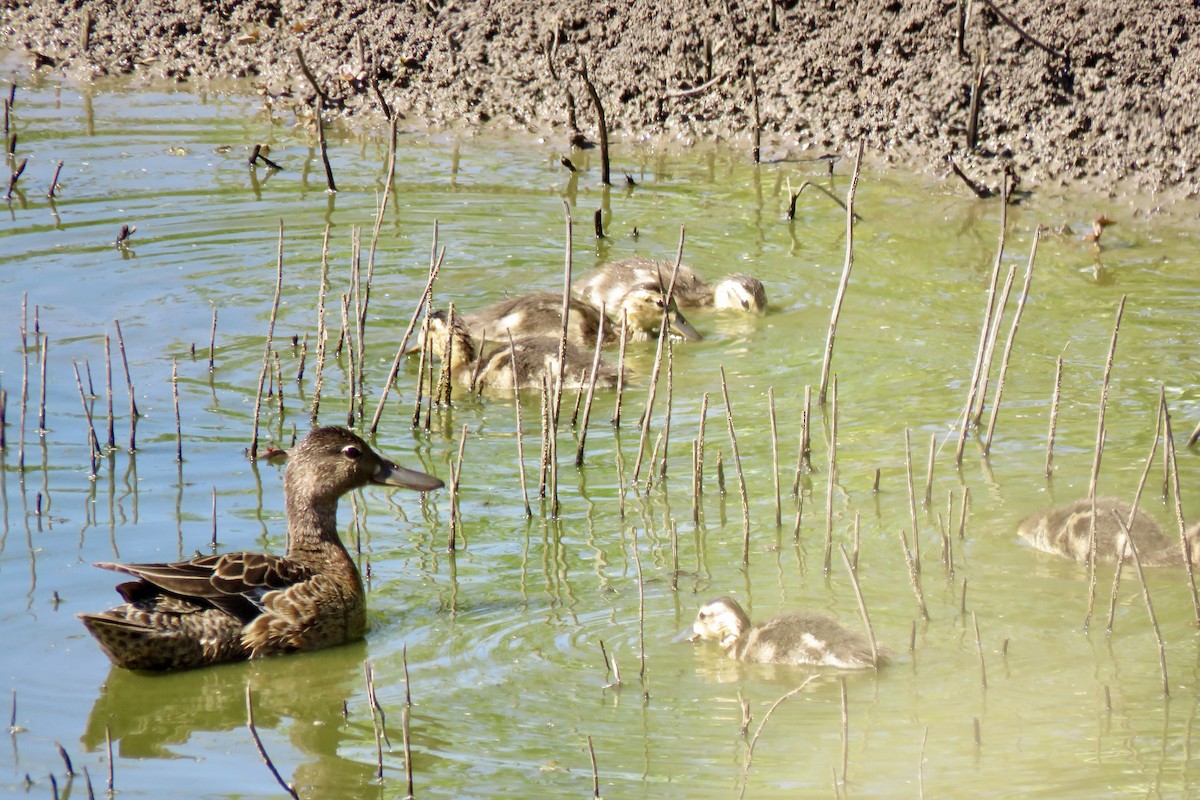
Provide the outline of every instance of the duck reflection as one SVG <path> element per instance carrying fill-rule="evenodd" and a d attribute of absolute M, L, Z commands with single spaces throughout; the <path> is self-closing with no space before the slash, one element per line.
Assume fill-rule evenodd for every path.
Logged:
<path fill-rule="evenodd" d="M 176 747 L 187 743 L 196 732 L 235 730 L 246 726 L 245 685 L 253 691 L 255 725 L 258 730 L 285 729 L 296 754 L 267 751 L 278 763 L 304 758 L 289 778 L 302 797 L 357 798 L 382 797 L 383 787 L 376 777 L 377 764 L 367 756 L 358 762 L 341 754 L 374 752 L 374 730 L 365 698 L 363 663 L 368 654 L 365 642 L 356 643 L 300 657 L 265 659 L 184 672 L 152 675 L 113 668 L 98 695 L 81 740 L 87 750 L 104 749 L 106 728 L 111 736 L 114 750 L 121 758 L 168 759 L 187 757 Z M 249 736 L 239 736 L 239 742 L 250 748 Z M 343 714 L 348 702 L 352 710 L 348 716 Z"/>

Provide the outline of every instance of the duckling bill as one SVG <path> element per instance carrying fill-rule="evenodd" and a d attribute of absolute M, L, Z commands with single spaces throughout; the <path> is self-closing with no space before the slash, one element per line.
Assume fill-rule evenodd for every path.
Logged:
<path fill-rule="evenodd" d="M 127 564 L 99 563 L 95 566 L 131 575 L 136 579 L 116 587 L 126 603 L 104 612 L 78 615 L 114 665 L 135 670 L 174 670 L 333 646 L 361 637 L 366 629 L 365 596 L 359 571 L 337 534 L 337 503 L 342 494 L 369 484 L 406 487 L 424 492 L 443 487 L 441 479 L 396 464 L 378 455 L 359 437 L 343 427 L 317 428 L 289 452 L 284 487 L 288 523 L 286 555 L 246 552 L 207 556 L 176 563 Z"/>
<path fill-rule="evenodd" d="M 691 628 L 684 631 L 681 637 L 691 641 L 716 640 L 731 659 L 751 663 L 773 663 L 797 666 L 827 666 L 845 669 L 872 669 L 886 661 L 885 652 L 879 649 L 877 661 L 867 639 L 830 616 L 811 612 L 795 612 L 778 616 L 753 627 L 748 616 L 737 601 L 729 597 L 721 597 L 709 601 L 701 607 Z"/>

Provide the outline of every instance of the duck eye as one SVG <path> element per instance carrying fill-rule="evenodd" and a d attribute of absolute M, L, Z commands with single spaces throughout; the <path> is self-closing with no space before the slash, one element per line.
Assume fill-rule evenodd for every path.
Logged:
<path fill-rule="evenodd" d="M 658 308 L 662 308 L 664 305 L 664 301 L 660 298 L 655 300 L 655 304 Z"/>
<path fill-rule="evenodd" d="M 342 450 L 342 454 L 350 460 L 356 460 L 360 458 L 362 454 L 361 450 L 356 445 L 347 445 Z"/>

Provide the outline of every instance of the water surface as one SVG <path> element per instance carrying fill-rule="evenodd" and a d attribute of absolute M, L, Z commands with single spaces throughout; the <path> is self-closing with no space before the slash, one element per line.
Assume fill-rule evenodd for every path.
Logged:
<path fill-rule="evenodd" d="M 91 562 L 172 560 L 211 549 L 214 501 L 220 549 L 283 548 L 282 469 L 246 459 L 282 232 L 283 289 L 274 336 L 284 394 L 263 404 L 263 440 L 285 444 L 310 426 L 323 243 L 328 230 L 330 344 L 318 421 L 346 423 L 349 353 L 334 354 L 358 229 L 364 264 L 388 169 L 386 133 L 335 128 L 329 134 L 338 195 L 327 195 L 313 133 L 267 115 L 255 96 L 85 90 L 48 84 L 19 90 L 13 121 L 28 167 L 0 228 L 0 386 L 7 394 L 0 539 L 0 676 L 15 695 L 18 732 L 0 757 L 0 788 L 49 796 L 49 774 L 66 781 L 58 741 L 100 789 L 108 772 L 104 731 L 112 737 L 116 786 L 124 798 L 280 796 L 245 728 L 245 688 L 251 685 L 263 744 L 302 797 L 403 797 L 401 715 L 409 692 L 415 790 L 420 797 L 584 796 L 592 791 L 589 736 L 605 796 L 732 797 L 742 788 L 748 743 L 774 702 L 814 673 L 733 663 L 715 649 L 671 642 L 706 598 L 733 593 L 757 619 L 797 606 L 825 610 L 860 628 L 856 599 L 839 555 L 823 573 L 832 409 L 813 407 L 813 472 L 802 475 L 799 537 L 792 486 L 805 385 L 818 385 L 826 330 L 845 255 L 845 215 L 823 194 L 806 190 L 787 222 L 787 186 L 814 179 L 844 194 L 850 166 L 791 160 L 751 168 L 745 154 L 714 146 L 672 156 L 621 146 L 614 165 L 638 184 L 601 191 L 594 152 L 570 154 L 583 171 L 572 178 L 559 164 L 561 142 L 400 128 L 393 197 L 381 224 L 365 339 L 365 406 L 371 415 L 428 268 L 435 223 L 446 254 L 436 296 L 470 310 L 518 291 L 561 288 L 566 202 L 573 216 L 575 273 L 630 255 L 673 258 L 685 223 L 685 257 L 708 277 L 748 270 L 767 283 L 772 308 L 764 318 L 695 312 L 706 341 L 676 348 L 665 479 L 633 478 L 653 345 L 630 347 L 634 378 L 620 429 L 612 428 L 613 394 L 597 397 L 583 468 L 572 465 L 577 431 L 561 433 L 559 518 L 537 501 L 528 520 L 521 501 L 512 401 L 459 398 L 424 431 L 411 429 L 416 367 L 405 364 L 373 442 L 390 457 L 449 478 L 462 425 L 469 430 L 462 473 L 460 550 L 447 552 L 450 498 L 369 489 L 342 503 L 342 530 L 370 577 L 371 631 L 364 642 L 313 654 L 155 677 L 113 670 L 74 616 L 116 603 L 115 577 Z M 1157 647 L 1137 581 L 1124 574 L 1111 635 L 1105 634 L 1112 569 L 1102 568 L 1089 632 L 1087 570 L 1029 550 L 1013 534 L 1025 513 L 1087 494 L 1104 366 L 1120 297 L 1127 297 L 1109 393 L 1101 492 L 1131 499 L 1149 456 L 1161 386 L 1180 440 L 1200 419 L 1200 285 L 1193 227 L 1177 219 L 1140 219 L 1116 201 L 1035 196 L 1010 209 L 1003 267 L 1016 265 L 1018 289 L 1036 226 L 1045 226 L 989 458 L 972 435 L 960 470 L 953 454 L 1000 228 L 1000 208 L 927 175 L 866 172 L 859 185 L 854 267 L 836 340 L 837 469 L 830 502 L 834 543 L 860 542 L 859 576 L 877 636 L 896 658 L 878 674 L 823 673 L 774 711 L 756 743 L 746 796 L 1006 796 L 1187 795 L 1196 778 L 1189 741 L 1197 716 L 1196 620 L 1182 572 L 1154 570 L 1146 578 L 1166 647 L 1170 697 L 1164 697 Z M 926 620 L 921 620 L 898 535 L 911 529 L 904 431 L 910 430 Z M 76 363 L 101 441 L 106 441 L 105 336 L 113 353 L 114 446 L 91 473 Z M 719 380 L 724 366 L 749 496 L 749 567 L 742 568 L 743 523 Z M 690 466 L 704 393 L 709 398 L 702 516 L 693 523 Z M 364 675 L 372 663 L 389 736 L 381 782 Z M 1065 361 L 1052 481 L 1042 475 L 1056 357 Z M 773 389 L 779 430 L 782 524 L 776 526 L 767 393 Z M 119 320 L 141 417 L 134 455 L 115 321 Z M 1178 452 L 1185 515 L 1196 517 L 1197 453 Z M 527 469 L 536 477 L 537 402 L 523 403 Z M 268 141 L 284 172 L 249 171 L 249 146 Z M 1160 450 L 1144 503 L 1165 523 Z M 1099 212 L 1119 220 L 1096 247 L 1082 237 Z M 46 349 L 46 430 L 38 431 L 40 340 Z M 183 461 L 177 463 L 172 371 L 177 370 Z M 646 450 L 663 429 L 665 386 L 661 386 Z M 940 561 L 942 525 L 953 530 L 953 571 Z M 937 443 L 929 506 L 922 504 L 931 436 Z M 57 160 L 64 161 L 57 203 L 44 197 Z M 126 251 L 112 246 L 122 224 L 138 226 Z M 609 238 L 596 241 L 590 219 L 601 207 Z M 964 488 L 970 497 L 963 539 L 956 532 Z M 211 373 L 208 344 L 215 309 L 217 324 Z M 720 450 L 728 494 L 716 485 Z"/>

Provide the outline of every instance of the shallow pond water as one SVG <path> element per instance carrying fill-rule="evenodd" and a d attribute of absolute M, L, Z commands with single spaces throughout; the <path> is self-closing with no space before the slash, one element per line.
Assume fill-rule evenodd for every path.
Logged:
<path fill-rule="evenodd" d="M 111 736 L 115 785 L 123 798 L 279 796 L 244 724 L 247 685 L 266 751 L 302 797 L 404 797 L 402 718 L 407 695 L 417 797 L 577 797 L 592 793 L 591 741 L 602 795 L 629 797 L 928 796 L 1185 796 L 1197 777 L 1189 738 L 1198 720 L 1196 617 L 1182 571 L 1149 570 L 1146 581 L 1165 644 L 1170 696 L 1164 697 L 1157 645 L 1135 576 L 1124 573 L 1111 635 L 1105 633 L 1112 569 L 1102 567 L 1089 631 L 1087 569 L 1030 550 L 1013 533 L 1024 514 L 1087 494 L 1104 366 L 1119 300 L 1127 296 L 1108 399 L 1101 492 L 1132 499 L 1151 448 L 1160 386 L 1181 443 L 1200 419 L 1200 287 L 1195 228 L 1177 219 L 1141 220 L 1113 202 L 1031 196 L 1009 210 L 1004 266 L 1016 265 L 1018 291 L 1036 225 L 1046 225 L 1013 353 L 990 458 L 972 435 L 959 469 L 953 455 L 1000 229 L 1000 207 L 926 175 L 865 172 L 858 187 L 855 262 L 835 343 L 837 471 L 828 481 L 833 408 L 812 406 L 813 470 L 800 476 L 801 517 L 791 492 L 806 385 L 816 387 L 845 252 L 845 214 L 819 191 L 802 193 L 794 223 L 784 219 L 788 188 L 808 179 L 845 193 L 850 165 L 788 160 L 751 168 L 744 153 L 714 146 L 672 155 L 618 147 L 615 166 L 638 184 L 601 192 L 595 152 L 571 153 L 582 172 L 566 174 L 558 145 L 520 137 L 401 129 L 392 200 L 382 218 L 365 333 L 365 406 L 370 419 L 427 272 L 435 225 L 446 254 L 435 295 L 470 310 L 518 291 L 561 288 L 566 202 L 574 217 L 574 273 L 629 255 L 673 258 L 686 223 L 685 258 L 707 276 L 749 271 L 767 284 L 771 310 L 763 317 L 694 312 L 705 340 L 675 348 L 665 477 L 633 476 L 654 345 L 633 345 L 622 426 L 612 428 L 613 392 L 597 395 L 582 468 L 573 466 L 578 430 L 561 432 L 558 518 L 536 499 L 529 520 L 522 505 L 512 400 L 460 398 L 414 431 L 415 365 L 404 364 L 373 441 L 385 454 L 448 479 L 465 425 L 459 549 L 448 553 L 450 497 L 368 489 L 342 502 L 341 527 L 369 575 L 370 632 L 364 642 L 327 651 L 160 677 L 113 670 L 74 616 L 116 604 L 115 575 L 89 566 L 98 560 L 165 561 L 209 550 L 215 532 L 221 550 L 283 548 L 282 469 L 246 459 L 282 232 L 283 291 L 273 338 L 284 388 L 262 408 L 263 441 L 286 444 L 310 425 L 323 242 L 328 229 L 330 347 L 318 420 L 347 421 L 349 352 L 333 355 L 358 227 L 365 261 L 388 170 L 386 133 L 330 130 L 331 160 L 340 193 L 328 196 L 313 133 L 270 119 L 251 96 L 85 90 L 47 84 L 19 90 L 12 120 L 27 168 L 0 224 L 0 382 L 7 398 L 0 475 L 0 687 L 14 694 L 18 731 L 0 755 L 0 792 L 50 796 L 49 776 L 67 780 L 57 741 L 102 790 Z M 796 606 L 824 610 L 860 628 L 857 600 L 839 554 L 823 571 L 827 506 L 834 544 L 860 539 L 858 575 L 877 637 L 895 659 L 876 674 L 737 665 L 714 648 L 672 642 L 706 598 L 732 593 L 759 619 Z M 77 364 L 101 441 L 107 440 L 106 337 L 113 356 L 115 446 L 89 472 L 88 425 L 72 365 Z M 910 432 L 926 620 L 921 619 L 898 534 L 912 536 L 904 432 Z M 724 367 L 750 503 L 748 566 L 743 566 L 743 519 L 720 387 Z M 691 449 L 708 393 L 701 522 L 692 521 Z M 1042 474 L 1056 357 L 1065 362 L 1052 480 Z M 1178 450 L 1185 516 L 1200 516 L 1198 452 Z M 363 663 L 371 662 L 388 735 L 381 779 Z M 128 453 L 130 415 L 114 321 L 119 321 L 139 411 L 136 454 Z M 537 486 L 538 400 L 523 401 L 526 465 Z M 776 525 L 768 393 L 776 402 L 782 500 Z M 1159 450 L 1143 503 L 1167 523 Z M 269 141 L 282 173 L 247 169 L 250 145 Z M 1082 238 L 1099 212 L 1118 219 L 1097 248 Z M 665 384 L 654 409 L 647 451 L 664 428 Z M 57 203 L 44 197 L 57 160 L 64 161 Z M 172 372 L 176 369 L 183 461 L 178 463 Z M 941 526 L 951 530 L 953 572 L 942 561 Z M 609 239 L 595 240 L 590 217 L 602 207 Z M 125 251 L 112 245 L 122 224 L 138 226 Z M 928 506 L 923 504 L 931 438 L 936 446 Z M 964 489 L 970 493 L 963 538 L 956 534 Z M 726 495 L 717 487 L 716 451 L 723 457 Z"/>

